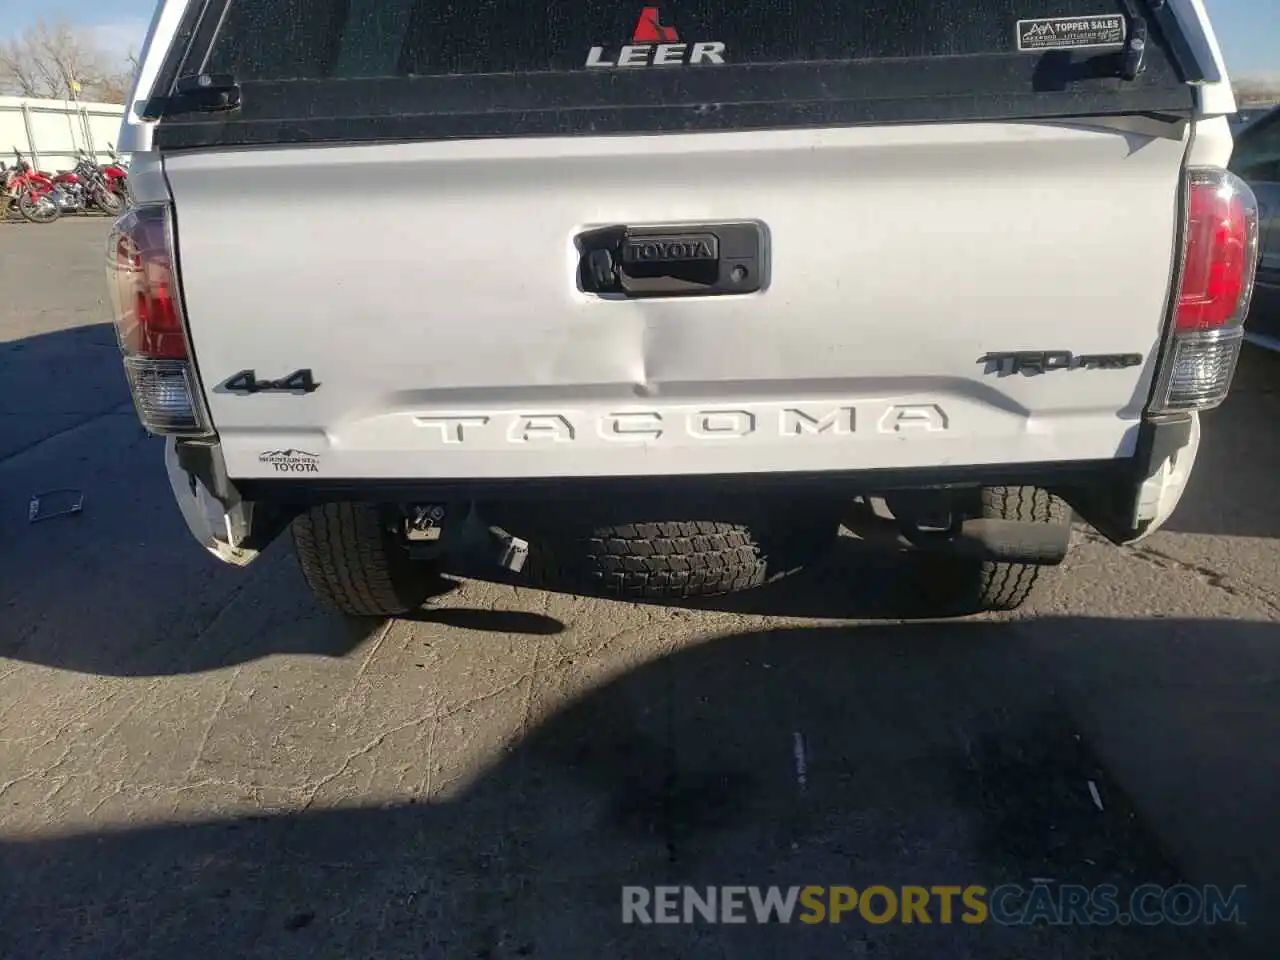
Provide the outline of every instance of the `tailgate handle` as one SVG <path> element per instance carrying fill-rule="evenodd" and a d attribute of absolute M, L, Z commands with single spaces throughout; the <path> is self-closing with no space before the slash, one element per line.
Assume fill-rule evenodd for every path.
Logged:
<path fill-rule="evenodd" d="M 764 229 L 756 222 L 718 224 L 703 224 L 673 227 L 653 226 L 623 226 L 602 228 L 582 233 L 575 239 L 580 253 L 579 280 L 582 290 L 614 298 L 629 298 L 744 294 L 760 290 L 764 283 Z"/>

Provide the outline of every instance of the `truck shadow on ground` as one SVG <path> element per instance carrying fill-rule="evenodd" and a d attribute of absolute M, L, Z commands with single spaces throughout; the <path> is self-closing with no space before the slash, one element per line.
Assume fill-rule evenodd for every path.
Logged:
<path fill-rule="evenodd" d="M 430 737 L 387 759 L 412 771 L 440 762 L 436 782 L 454 785 L 392 807 L 313 810 L 274 816 L 252 815 L 0 844 L 0 953 L 10 956 L 516 957 L 789 956 L 1048 958 L 1236 958 L 1249 954 L 1236 928 L 871 924 L 857 918 L 819 926 L 624 926 L 620 921 L 620 885 L 960 884 L 1111 883 L 1126 893 L 1141 883 L 1211 882 L 1250 885 L 1249 917 L 1265 921 L 1276 878 L 1277 824 L 1268 812 L 1277 782 L 1263 730 L 1219 713 L 1235 747 L 1213 753 L 1216 785 L 1205 787 L 1201 742 L 1181 736 L 1226 702 L 1256 701 L 1259 669 L 1277 673 L 1280 627 L 1261 623 L 1063 618 L 1034 621 L 801 628 L 730 635 L 687 646 L 562 703 L 552 699 L 527 737 L 480 769 L 455 769 L 474 716 L 466 710 L 440 716 Z M 1192 824 L 1175 810 L 1214 800 L 1233 815 L 1219 819 L 1216 861 L 1181 863 L 1167 850 L 1180 849 Z M 1167 694 L 1184 706 L 1157 721 L 1140 706 Z M 358 805 L 365 779 L 353 773 L 338 794 Z M 239 736 L 270 738 L 269 729 L 245 730 Z M 1224 805 L 1223 782 L 1240 794 Z"/>
<path fill-rule="evenodd" d="M 1233 939 L 1217 945 L 1203 931 L 844 925 L 813 930 L 620 926 L 620 883 L 1021 883 L 1034 876 L 1124 885 L 1194 874 L 1197 882 L 1248 883 L 1271 908 L 1277 850 L 1274 693 L 1280 628 L 1267 623 L 1062 619 L 782 629 L 712 639 L 641 667 L 566 704 L 547 703 L 544 722 L 485 770 L 454 770 L 459 785 L 402 806 L 256 815 L 0 844 L 0 956 L 465 956 L 759 956 L 1208 957 L 1242 955 Z M 96 326 L 0 345 L 0 425 L 21 424 L 22 437 L 0 432 L 0 656 L 95 674 L 143 676 L 198 672 L 281 653 L 345 656 L 371 628 L 317 610 L 284 543 L 245 572 L 220 566 L 191 543 L 168 491 L 157 441 L 143 438 L 127 401 L 109 328 Z M 1261 428 L 1274 429 L 1274 400 L 1263 381 L 1247 380 L 1225 410 L 1210 416 L 1199 478 L 1173 529 L 1256 537 L 1277 534 Z M 811 573 L 734 601 L 801 616 L 872 616 L 893 567 L 845 543 Z M 535 613 L 427 608 L 418 618 L 444 626 L 526 633 L 528 644 L 555 644 L 561 622 Z M 31 492 L 77 486 L 87 496 L 84 514 L 31 525 L 25 514 Z M 466 738 L 469 716 L 459 715 L 440 734 Z M 1106 803 L 1100 812 L 1084 785 L 1092 779 Z M 1247 361 L 1245 378 L 1267 370 L 1265 358 Z M 799 733 L 805 784 L 794 756 Z"/>

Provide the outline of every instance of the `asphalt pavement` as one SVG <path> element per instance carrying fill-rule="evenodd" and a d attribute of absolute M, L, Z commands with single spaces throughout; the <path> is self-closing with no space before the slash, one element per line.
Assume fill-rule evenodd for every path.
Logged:
<path fill-rule="evenodd" d="M 79 219 L 42 227 L 0 224 L 0 916 L 0 956 L 18 958 L 636 957 L 1207 958 L 1280 955 L 1280 562 L 1278 357 L 1250 350 L 1228 405 L 1206 417 L 1204 446 L 1189 495 L 1167 530 L 1139 548 L 1117 550 L 1080 528 L 1070 560 L 1018 616 L 913 623 L 892 607 L 897 566 L 845 539 L 822 564 L 773 588 L 684 609 L 592 600 L 460 577 L 416 616 L 385 623 L 349 622 L 314 605 L 283 540 L 246 571 L 221 566 L 190 541 L 167 487 L 159 446 L 135 423 L 107 318 L 101 221 Z M 1246 885 L 1246 925 L 1034 925 L 846 921 L 808 925 L 622 924 L 622 885 L 1024 885 Z M 84 493 L 83 513 L 31 523 L 30 496 L 62 487 Z"/>

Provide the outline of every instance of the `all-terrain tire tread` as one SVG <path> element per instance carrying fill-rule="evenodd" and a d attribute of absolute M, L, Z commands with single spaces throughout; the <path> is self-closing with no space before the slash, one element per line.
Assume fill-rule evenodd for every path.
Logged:
<path fill-rule="evenodd" d="M 682 599 L 730 594 L 760 586 L 795 572 L 836 539 L 839 510 L 822 506 L 781 511 L 764 506 L 757 508 L 702 506 L 702 510 L 721 512 L 725 519 L 649 519 L 666 512 L 662 504 L 642 509 L 650 518 L 589 518 L 562 514 L 554 518 L 543 517 L 528 534 L 531 545 L 528 577 L 536 585 L 627 599 Z M 690 512 L 684 504 L 670 508 L 673 515 Z M 512 517 L 512 530 L 519 523 Z"/>
<path fill-rule="evenodd" d="M 308 508 L 293 521 L 292 532 L 296 554 L 305 580 L 317 598 L 344 613 L 355 616 L 387 617 L 406 613 L 420 606 L 429 592 L 431 580 L 429 566 L 410 560 L 384 527 L 376 505 L 363 503 L 328 503 Z"/>
<path fill-rule="evenodd" d="M 1030 564 L 974 560 L 969 558 L 942 556 L 921 557 L 921 575 L 929 581 L 925 585 L 933 600 L 952 613 L 1005 612 L 1016 610 L 1028 599 L 1041 575 L 1042 566 Z M 1071 510 L 1064 501 L 1041 488 L 1030 486 L 1001 486 L 983 488 L 981 514 L 983 518 L 1062 524 L 1071 523 Z"/>

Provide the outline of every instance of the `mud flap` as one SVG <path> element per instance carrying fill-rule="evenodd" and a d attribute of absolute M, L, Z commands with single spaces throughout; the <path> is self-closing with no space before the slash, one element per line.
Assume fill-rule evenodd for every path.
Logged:
<path fill-rule="evenodd" d="M 166 469 L 174 496 L 190 532 L 203 547 L 224 562 L 238 566 L 247 566 L 280 534 L 292 519 L 293 513 L 274 506 L 261 505 L 241 499 L 226 475 L 220 451 L 216 444 L 190 445 L 169 437 L 164 448 Z"/>
<path fill-rule="evenodd" d="M 1199 414 L 1191 413 L 1173 420 L 1143 423 L 1140 429 L 1138 448 L 1130 470 L 1123 475 L 1123 479 L 1103 488 L 1065 490 L 1059 491 L 1081 517 L 1112 543 L 1126 545 L 1141 542 L 1161 529 L 1173 514 L 1184 495 L 1198 452 L 1201 436 Z"/>

